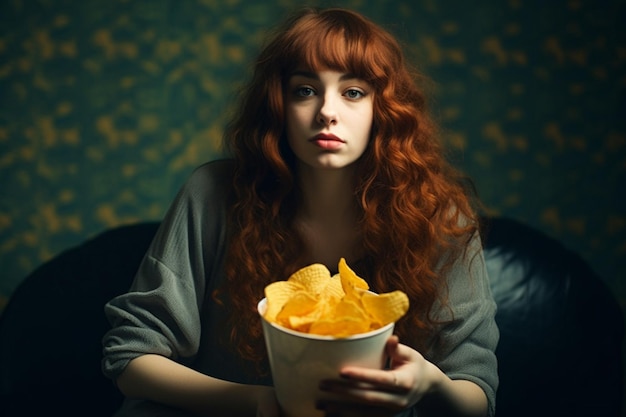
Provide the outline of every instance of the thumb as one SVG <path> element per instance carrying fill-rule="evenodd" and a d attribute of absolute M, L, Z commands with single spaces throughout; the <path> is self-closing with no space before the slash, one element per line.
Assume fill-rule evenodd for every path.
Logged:
<path fill-rule="evenodd" d="M 390 358 L 394 356 L 398 349 L 399 343 L 399 339 L 397 335 L 394 335 L 390 336 L 386 343 L 385 347 L 385 351 L 386 353 Z"/>
<path fill-rule="evenodd" d="M 390 363 L 392 369 L 406 362 L 411 360 L 411 349 L 407 346 L 400 344 L 399 339 L 395 334 L 388 339 L 386 346 L 386 353 L 389 357 Z"/>

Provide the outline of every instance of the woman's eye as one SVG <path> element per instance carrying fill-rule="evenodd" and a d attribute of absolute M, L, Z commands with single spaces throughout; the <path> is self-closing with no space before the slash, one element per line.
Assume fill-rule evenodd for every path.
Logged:
<path fill-rule="evenodd" d="M 295 89 L 295 95 L 299 97 L 307 97 L 311 96 L 315 94 L 315 92 L 312 88 L 308 87 L 299 87 Z"/>
<path fill-rule="evenodd" d="M 365 93 L 359 90 L 354 89 L 350 89 L 344 94 L 350 99 L 357 99 L 361 98 L 365 96 Z"/>

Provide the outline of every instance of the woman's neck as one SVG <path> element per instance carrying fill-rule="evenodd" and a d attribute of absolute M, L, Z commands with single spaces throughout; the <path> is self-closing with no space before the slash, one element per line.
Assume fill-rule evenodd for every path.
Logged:
<path fill-rule="evenodd" d="M 351 225 L 356 221 L 354 198 L 354 168 L 348 168 L 337 170 L 317 170 L 304 167 L 300 169 L 300 187 L 303 194 L 298 217 L 307 222 L 329 224 L 344 222 Z"/>
<path fill-rule="evenodd" d="M 362 257 L 361 233 L 358 224 L 358 216 L 354 198 L 354 184 L 353 177 L 354 173 L 352 169 L 339 171 L 305 171 L 301 176 L 302 201 L 296 219 L 296 226 L 306 244 L 307 249 L 303 260 L 308 263 L 324 263 L 331 271 L 336 272 L 339 259 L 343 257 L 350 263 L 354 262 Z"/>

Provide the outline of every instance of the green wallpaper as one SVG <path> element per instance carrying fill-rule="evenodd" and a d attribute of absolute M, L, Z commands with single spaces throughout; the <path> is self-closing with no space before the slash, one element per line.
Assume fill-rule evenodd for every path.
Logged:
<path fill-rule="evenodd" d="M 3 0 L 0 9 L 0 309 L 23 278 L 38 265 L 67 248 L 107 228 L 126 223 L 161 218 L 179 186 L 195 166 L 220 154 L 219 139 L 236 89 L 245 75 L 267 28 L 299 2 L 282 0 L 259 2 L 240 0 Z M 625 1 L 525 1 L 407 0 L 322 2 L 355 8 L 387 27 L 401 39 L 413 60 L 432 78 L 433 105 L 459 166 L 473 176 L 483 198 L 493 212 L 523 220 L 558 238 L 589 261 L 626 305 L 626 71 Z"/>

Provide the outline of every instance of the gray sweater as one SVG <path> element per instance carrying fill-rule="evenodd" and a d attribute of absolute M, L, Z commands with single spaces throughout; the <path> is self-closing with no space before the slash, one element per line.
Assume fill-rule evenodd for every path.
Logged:
<path fill-rule="evenodd" d="M 113 328 L 103 337 L 103 373 L 114 380 L 133 358 L 149 353 L 165 356 L 213 377 L 241 383 L 272 385 L 270 372 L 259 375 L 254 364 L 243 361 L 223 341 L 228 339 L 227 316 L 211 298 L 212 291 L 221 285 L 225 277 L 223 266 L 226 233 L 225 228 L 226 202 L 232 182 L 232 164 L 227 161 L 214 161 L 201 166 L 190 177 L 173 202 L 140 266 L 129 292 L 115 298 L 105 305 L 105 313 Z M 479 238 L 475 238 L 469 252 L 478 256 L 466 256 L 456 262 L 448 278 L 449 301 L 453 311 L 438 309 L 437 316 L 448 319 L 454 313 L 454 320 L 443 329 L 444 344 L 435 351 L 422 353 L 453 379 L 467 379 L 483 387 L 489 401 L 490 415 L 494 415 L 496 390 L 498 385 L 497 364 L 494 352 L 499 335 L 494 319 L 495 305 L 490 290 Z M 118 415 L 130 416 L 185 415 L 180 411 L 145 401 L 127 400 Z"/>

